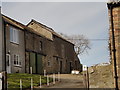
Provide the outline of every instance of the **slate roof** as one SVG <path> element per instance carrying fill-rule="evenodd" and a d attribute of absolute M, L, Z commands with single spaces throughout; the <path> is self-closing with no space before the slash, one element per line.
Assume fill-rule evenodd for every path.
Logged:
<path fill-rule="evenodd" d="M 45 25 L 41 23 L 36 21 L 37 20 L 32 19 L 27 25 L 27 26 L 33 22 L 37 24 L 43 28 L 47 30 L 53 34 L 54 35 L 65 41 L 70 43 L 73 44 L 72 42 L 66 39 L 62 36 L 55 32 L 52 28 L 48 27 Z"/>
<path fill-rule="evenodd" d="M 74 45 L 73 43 L 68 40 L 64 38 L 53 30 L 52 28 L 48 27 L 45 25 L 41 23 L 37 22 L 37 21 L 32 19 L 27 25 L 25 25 L 9 17 L 2 14 L 3 21 L 4 21 L 10 24 L 19 28 L 23 30 L 27 30 L 31 32 L 41 36 L 45 38 L 47 38 L 37 32 L 31 28 L 28 27 L 28 25 L 32 22 L 36 23 L 42 27 L 43 28 L 47 30 L 53 34 L 54 35 L 65 41 L 70 43 Z"/>

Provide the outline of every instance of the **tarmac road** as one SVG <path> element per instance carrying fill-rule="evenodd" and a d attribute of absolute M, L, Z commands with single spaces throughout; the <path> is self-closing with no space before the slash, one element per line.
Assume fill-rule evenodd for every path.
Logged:
<path fill-rule="evenodd" d="M 82 75 L 78 75 L 66 74 L 61 74 L 60 77 L 60 79 L 61 77 L 60 82 L 56 82 L 56 84 L 55 85 L 51 84 L 49 85 L 51 86 L 42 87 L 45 88 L 84 88 L 83 80 L 83 76 Z M 50 76 L 51 76 L 51 75 L 50 74 Z"/>

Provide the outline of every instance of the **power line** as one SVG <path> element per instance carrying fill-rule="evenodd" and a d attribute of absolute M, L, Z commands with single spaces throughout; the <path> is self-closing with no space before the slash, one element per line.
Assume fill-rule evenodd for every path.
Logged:
<path fill-rule="evenodd" d="M 108 41 L 110 39 L 89 39 L 87 40 L 94 41 Z"/>
<path fill-rule="evenodd" d="M 96 41 L 108 41 L 110 39 L 86 39 L 85 40 Z M 84 40 L 84 39 L 67 39 L 70 40 Z"/>

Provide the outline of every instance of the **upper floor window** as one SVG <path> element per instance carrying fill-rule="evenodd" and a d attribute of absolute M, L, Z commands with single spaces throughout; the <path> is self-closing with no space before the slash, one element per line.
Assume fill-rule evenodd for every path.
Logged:
<path fill-rule="evenodd" d="M 51 66 L 50 60 L 48 60 L 48 66 Z"/>
<path fill-rule="evenodd" d="M 42 41 L 39 42 L 39 47 L 41 48 L 39 48 L 41 52 L 42 50 Z"/>
<path fill-rule="evenodd" d="M 19 44 L 19 30 L 16 29 L 12 27 L 10 27 L 10 42 L 16 43 Z"/>

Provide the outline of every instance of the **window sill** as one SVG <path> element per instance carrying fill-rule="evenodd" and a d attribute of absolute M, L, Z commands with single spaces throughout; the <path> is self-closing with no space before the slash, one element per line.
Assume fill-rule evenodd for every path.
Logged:
<path fill-rule="evenodd" d="M 11 41 L 9 42 L 17 45 L 19 45 L 19 43 Z"/>
<path fill-rule="evenodd" d="M 49 66 L 47 67 L 51 67 L 53 66 Z"/>
<path fill-rule="evenodd" d="M 18 67 L 22 68 L 22 66 L 20 65 L 14 65 L 14 67 Z"/>

